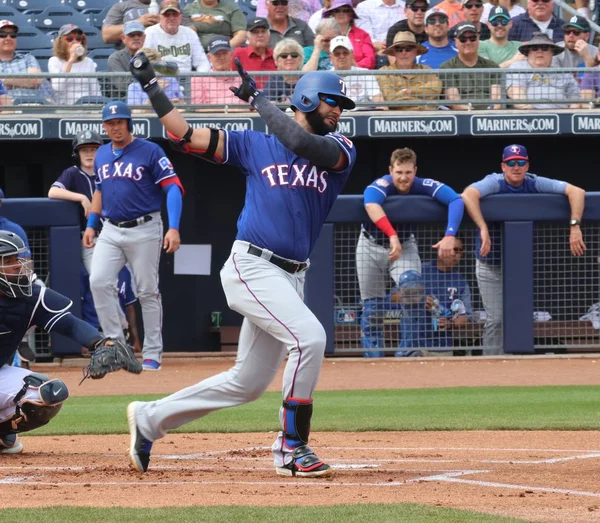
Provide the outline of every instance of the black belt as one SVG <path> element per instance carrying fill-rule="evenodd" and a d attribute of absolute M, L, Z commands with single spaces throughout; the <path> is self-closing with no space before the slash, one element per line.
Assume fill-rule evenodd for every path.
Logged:
<path fill-rule="evenodd" d="M 113 225 L 120 228 L 133 228 L 146 223 L 153 219 L 151 215 L 146 215 L 132 220 L 119 222 L 106 217 L 107 221 Z"/>
<path fill-rule="evenodd" d="M 378 239 L 365 230 L 363 228 L 362 230 L 362 235 L 366 238 L 372 241 L 381 246 L 385 247 L 389 247 L 389 240 L 385 239 Z"/>
<path fill-rule="evenodd" d="M 267 260 L 289 273 L 294 274 L 298 272 L 306 270 L 308 268 L 309 264 L 305 262 L 300 263 L 291 261 L 287 259 L 281 257 L 271 253 L 271 257 Z M 260 248 L 250 244 L 247 253 L 261 258 L 264 251 Z"/>

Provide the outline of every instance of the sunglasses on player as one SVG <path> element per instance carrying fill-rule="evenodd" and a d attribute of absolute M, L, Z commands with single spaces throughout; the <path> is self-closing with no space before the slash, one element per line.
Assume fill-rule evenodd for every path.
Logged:
<path fill-rule="evenodd" d="M 528 162 L 528 160 L 522 159 L 513 159 L 503 162 L 509 167 L 516 167 L 514 166 L 524 167 Z"/>
<path fill-rule="evenodd" d="M 325 95 L 319 95 L 319 99 L 324 102 L 331 107 L 335 108 L 336 107 L 340 107 L 340 104 L 338 100 L 327 96 Z"/>

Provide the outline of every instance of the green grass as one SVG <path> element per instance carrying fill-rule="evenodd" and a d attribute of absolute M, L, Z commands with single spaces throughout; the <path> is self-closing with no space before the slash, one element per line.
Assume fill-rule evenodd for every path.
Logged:
<path fill-rule="evenodd" d="M 392 523 L 398 522 L 419 523 L 517 523 L 525 520 L 500 517 L 472 512 L 410 504 L 365 504 L 348 506 L 310 507 L 240 507 L 234 506 L 188 507 L 160 509 L 137 509 L 57 507 L 38 509 L 9 509 L 0 511 L 0 523 L 21 523 L 26 522 L 47 523 L 68 523 L 84 521 L 90 523 L 161 523 L 165 522 L 190 523 L 221 523 L 229 522 L 252 523 L 316 523 L 369 523 L 373 522 Z"/>
<path fill-rule="evenodd" d="M 597 413 L 600 402 L 600 387 L 588 386 L 571 387 L 501 387 L 351 391 L 328 391 L 315 393 L 315 412 L 311 426 L 314 431 L 383 431 L 406 430 L 600 430 L 600 420 Z M 60 414 L 47 426 L 35 431 L 31 435 L 102 434 L 121 434 L 127 432 L 125 410 L 129 401 L 155 399 L 159 396 L 107 396 L 103 397 L 74 397 L 66 402 Z M 219 411 L 180 428 L 178 432 L 262 432 L 279 430 L 277 411 L 282 397 L 277 393 L 267 393 L 257 401 L 243 406 Z"/>

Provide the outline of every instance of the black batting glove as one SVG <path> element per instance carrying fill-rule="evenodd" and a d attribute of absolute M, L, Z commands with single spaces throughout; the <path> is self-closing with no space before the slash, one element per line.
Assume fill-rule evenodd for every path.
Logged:
<path fill-rule="evenodd" d="M 242 84 L 238 87 L 230 86 L 229 89 L 234 95 L 243 100 L 252 104 L 254 101 L 261 93 L 257 88 L 255 80 L 249 75 L 243 67 L 239 59 L 235 57 L 234 62 L 238 72 L 242 80 Z"/>
<path fill-rule="evenodd" d="M 139 82 L 143 90 L 148 93 L 159 87 L 154 69 L 147 57 L 142 51 L 133 56 L 130 61 L 130 70 L 135 79 Z"/>

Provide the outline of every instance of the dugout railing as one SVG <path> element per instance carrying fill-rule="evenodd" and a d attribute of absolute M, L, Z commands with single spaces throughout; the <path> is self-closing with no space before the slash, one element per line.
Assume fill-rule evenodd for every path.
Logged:
<path fill-rule="evenodd" d="M 454 106 L 461 106 L 461 110 L 477 111 L 488 110 L 531 110 L 576 109 L 587 110 L 596 108 L 600 98 L 600 68 L 561 68 L 551 67 L 530 69 L 461 69 L 365 70 L 333 71 L 346 79 L 347 94 L 357 102 L 357 107 L 362 110 L 393 111 L 429 111 L 452 110 Z M 17 90 L 9 96 L 11 103 L 2 107 L 3 111 L 17 110 L 24 113 L 81 112 L 95 110 L 108 100 L 124 100 L 139 114 L 154 114 L 146 98 L 130 73 L 100 72 L 96 73 L 75 73 L 12 75 L 3 75 L 3 79 L 42 81 L 39 87 Z M 231 96 L 227 88 L 227 78 L 234 84 L 239 83 L 237 72 L 198 72 L 180 73 L 175 77 L 165 77 L 160 80 L 167 94 L 182 111 L 204 113 L 248 113 L 248 104 Z M 251 73 L 260 83 L 262 92 L 274 102 L 288 108 L 291 90 L 297 79 L 305 73 L 298 71 L 260 71 Z M 449 87 L 458 89 L 460 100 L 448 100 L 447 91 Z"/>
<path fill-rule="evenodd" d="M 582 229 L 587 249 L 583 257 L 573 257 L 569 250 L 570 212 L 567 198 L 554 195 L 495 195 L 482 200 L 481 205 L 485 219 L 500 236 L 503 301 L 502 339 L 505 353 L 525 354 L 537 352 L 600 351 L 599 271 L 600 193 L 587 193 Z M 356 248 L 361 223 L 368 220 L 361 196 L 341 196 L 335 203 L 312 254 L 306 285 L 306 302 L 323 324 L 327 333 L 327 353 L 360 355 L 363 351 L 360 339 L 361 304 L 355 268 Z M 448 210 L 430 198 L 418 196 L 389 197 L 384 206 L 392 224 L 412 224 L 423 261 L 435 260 L 436 252 L 430 247 L 443 236 Z M 471 325 L 454 339 L 454 354 L 473 353 L 483 350 L 482 336 L 485 314 L 475 274 L 475 238 L 478 230 L 465 214 L 460 234 L 465 246 L 464 256 L 459 268 L 471 286 L 473 313 Z M 388 314 L 385 320 L 386 354 L 393 354 L 398 348 L 399 315 Z"/>

